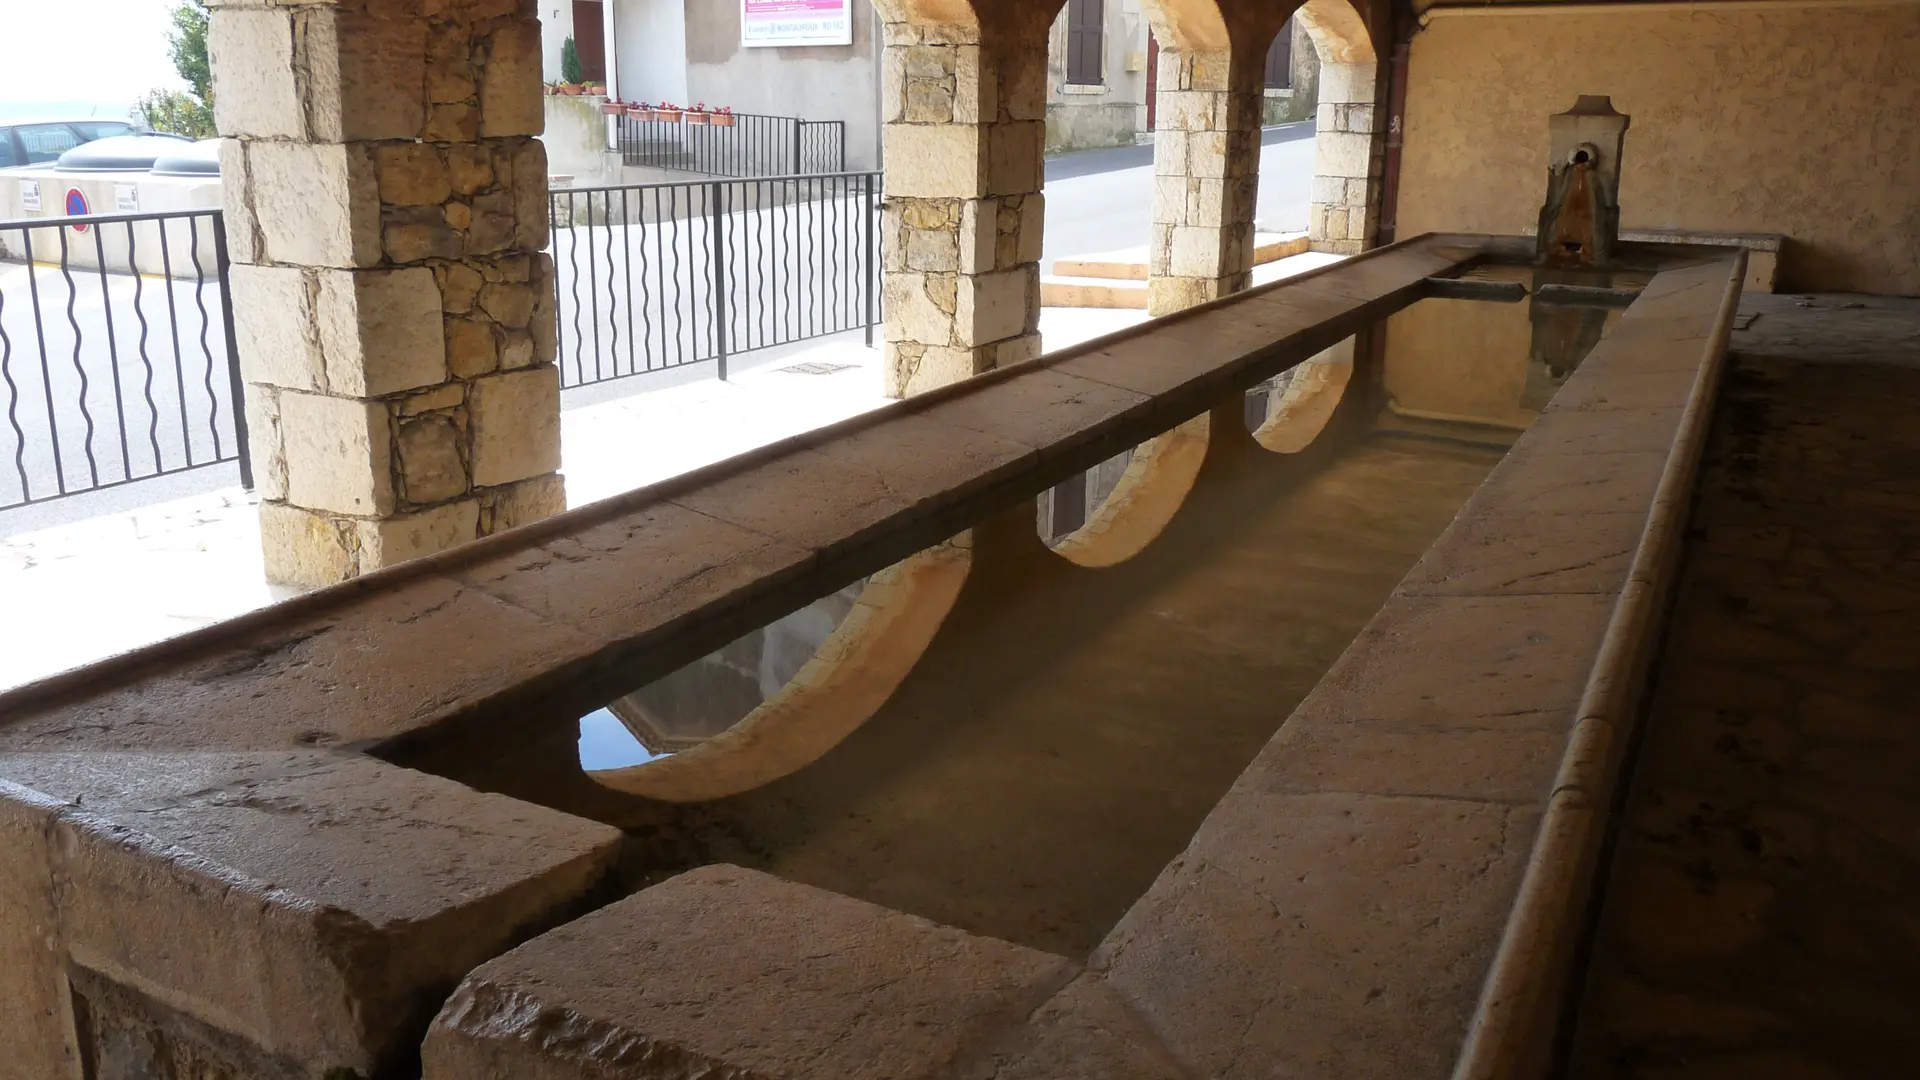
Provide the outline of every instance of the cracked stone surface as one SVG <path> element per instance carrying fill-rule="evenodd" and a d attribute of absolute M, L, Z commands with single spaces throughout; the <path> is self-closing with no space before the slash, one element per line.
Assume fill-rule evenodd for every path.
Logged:
<path fill-rule="evenodd" d="M 717 866 L 695 870 L 618 902 L 508 953 L 476 970 L 448 1002 L 426 1040 L 424 1076 L 430 1080 L 499 1076 L 643 1078 L 702 1075 L 880 1080 L 936 1075 L 961 1059 L 975 1039 L 1025 1017 L 1073 975 L 1067 960 L 737 867 Z"/>
<path fill-rule="evenodd" d="M 1634 788 L 1608 886 L 1605 915 L 1582 1011 L 1573 1076 L 1580 1080 L 1867 1077 L 1910 1074 L 1920 1043 L 1920 717 L 1920 432 L 1910 414 L 1920 395 L 1920 302 L 1888 298 L 1762 296 L 1748 299 L 1695 511 L 1693 537 Z"/>

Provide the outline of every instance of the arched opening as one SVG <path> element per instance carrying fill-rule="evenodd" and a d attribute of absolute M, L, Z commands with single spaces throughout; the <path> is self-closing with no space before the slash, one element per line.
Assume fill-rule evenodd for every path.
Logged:
<path fill-rule="evenodd" d="M 1382 141 L 1376 137 L 1377 52 L 1360 14 L 1348 0 L 1307 0 L 1295 14 L 1319 61 L 1313 171 L 1308 222 L 1309 241 L 1314 251 L 1355 254 L 1371 245 L 1378 222 L 1381 187 Z"/>
<path fill-rule="evenodd" d="M 810 765 L 853 733 L 882 707 L 920 659 L 952 609 L 971 567 L 970 547 L 964 537 L 920 553 L 752 633 L 715 652 L 613 700 L 581 721 L 581 765 L 596 782 L 625 793 L 672 802 L 700 802 L 755 789 Z"/>

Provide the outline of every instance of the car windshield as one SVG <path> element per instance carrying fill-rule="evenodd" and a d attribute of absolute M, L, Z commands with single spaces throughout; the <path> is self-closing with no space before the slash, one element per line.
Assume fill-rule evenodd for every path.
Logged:
<path fill-rule="evenodd" d="M 83 141 L 79 133 L 66 124 L 33 124 L 22 126 L 16 129 L 27 163 L 53 161 L 66 151 L 78 145 Z"/>
<path fill-rule="evenodd" d="M 68 125 L 78 130 L 83 141 L 89 141 L 116 136 L 133 134 L 137 131 L 133 124 L 123 121 L 82 121 Z"/>

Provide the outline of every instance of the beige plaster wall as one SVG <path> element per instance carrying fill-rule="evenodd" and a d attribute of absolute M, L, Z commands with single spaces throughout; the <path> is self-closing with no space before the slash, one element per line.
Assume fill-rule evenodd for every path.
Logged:
<path fill-rule="evenodd" d="M 1605 94 L 1634 119 L 1627 137 L 1621 196 L 1623 226 L 1778 232 L 1793 238 L 1781 265 L 1782 288 L 1920 294 L 1920 11 L 1920 5 L 1811 9 L 1784 4 L 1777 10 L 1564 14 L 1436 17 L 1413 41 L 1399 210 L 1400 236 L 1441 229 L 1513 233 L 1533 224 L 1544 186 L 1547 115 L 1567 109 L 1580 93 Z"/>
<path fill-rule="evenodd" d="M 1526 386 L 1531 330 L 1527 305 L 1427 298 L 1395 314 L 1388 319 L 1384 385 L 1394 408 L 1411 415 L 1523 427 L 1531 423 L 1537 414 L 1521 405 Z"/>

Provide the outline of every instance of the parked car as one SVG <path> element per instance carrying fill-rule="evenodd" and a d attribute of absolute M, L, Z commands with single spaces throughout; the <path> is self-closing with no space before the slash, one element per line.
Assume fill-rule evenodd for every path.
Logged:
<path fill-rule="evenodd" d="M 77 146 L 107 137 L 136 134 L 141 129 L 132 121 L 95 118 L 81 118 L 66 120 L 46 120 L 0 125 L 0 168 L 4 168 L 55 161 L 63 153 Z"/>

